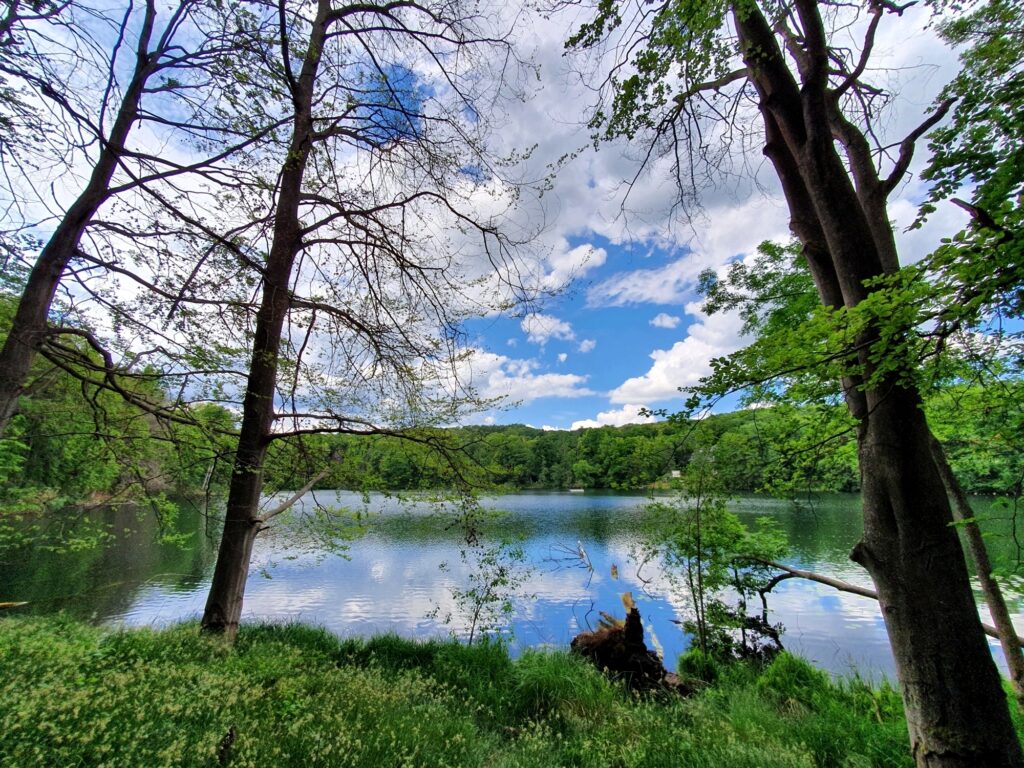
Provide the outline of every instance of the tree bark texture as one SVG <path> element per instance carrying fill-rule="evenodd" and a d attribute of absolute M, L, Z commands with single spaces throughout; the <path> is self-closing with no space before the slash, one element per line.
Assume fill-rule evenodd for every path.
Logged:
<path fill-rule="evenodd" d="M 921 767 L 1022 766 L 1024 762 L 997 670 L 985 640 L 943 482 L 931 453 L 930 436 L 918 393 L 895 373 L 880 373 L 868 352 L 878 333 L 870 329 L 863 334 L 850 358 L 863 372 L 842 382 L 848 405 L 859 423 L 858 439 L 864 510 L 864 536 L 850 556 L 867 569 L 875 585 L 896 663 L 914 760 Z M 884 202 L 892 183 L 879 177 L 865 152 L 865 137 L 844 119 L 829 85 L 830 67 L 827 37 L 816 0 L 794 0 L 801 36 L 789 39 L 799 74 L 798 81 L 781 50 L 775 29 L 752 2 L 734 6 L 734 19 L 748 76 L 757 91 L 766 131 L 765 154 L 777 170 L 791 212 L 793 232 L 801 239 L 822 303 L 834 307 L 855 307 L 871 294 L 864 282 L 896 269 L 895 251 Z M 848 166 L 835 144 L 842 145 Z"/>
<path fill-rule="evenodd" d="M 868 570 L 875 584 L 895 659 L 915 759 L 920 766 L 1008 766 L 1021 764 L 1020 748 L 1011 723 L 999 675 L 983 635 L 961 546 L 954 528 L 944 486 L 931 457 L 930 438 L 916 395 L 902 389 L 869 398 L 870 418 L 861 428 L 860 455 L 866 531 L 851 556 Z"/>
<path fill-rule="evenodd" d="M 18 399 L 28 377 L 35 355 L 48 334 L 48 317 L 57 288 L 65 270 L 78 250 L 81 239 L 96 213 L 110 195 L 110 183 L 122 155 L 130 132 L 138 117 L 142 95 L 147 80 L 155 69 L 157 56 L 148 51 L 156 16 L 155 0 L 148 0 L 137 46 L 134 72 L 122 99 L 109 135 L 101 140 L 98 156 L 85 188 L 68 209 L 43 249 L 30 273 L 0 355 L 0 438 L 17 410 Z"/>
<path fill-rule="evenodd" d="M 226 516 L 212 582 L 202 621 L 202 628 L 206 631 L 224 633 L 230 640 L 237 634 L 254 539 L 265 524 L 258 511 L 263 482 L 263 465 L 273 426 L 278 365 L 283 329 L 290 307 L 290 281 L 295 260 L 302 244 L 299 208 L 303 180 L 313 140 L 312 107 L 314 88 L 329 24 L 330 0 L 319 0 L 300 74 L 291 84 L 294 113 L 288 153 L 282 168 L 275 211 L 272 240 L 263 277 L 261 305 L 257 313 L 247 386 L 243 402 L 242 419 L 227 503 Z"/>

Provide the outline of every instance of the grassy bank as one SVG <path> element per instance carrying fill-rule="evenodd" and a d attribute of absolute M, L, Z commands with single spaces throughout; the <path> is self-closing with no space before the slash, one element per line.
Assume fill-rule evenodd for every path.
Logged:
<path fill-rule="evenodd" d="M 857 680 L 837 683 L 795 658 L 783 656 L 761 674 L 740 667 L 725 669 L 701 694 L 686 700 L 639 700 L 583 663 L 563 652 L 528 652 L 513 662 L 501 646 L 406 642 L 393 637 L 342 641 L 320 630 L 299 626 L 256 626 L 244 628 L 234 649 L 199 635 L 195 624 L 160 630 L 105 631 L 62 618 L 0 619 L 0 766 L 364 766 L 375 768 L 438 766 L 673 766 L 721 768 L 788 766 L 908 766 L 907 739 L 899 699 L 890 688 L 873 689 Z"/>

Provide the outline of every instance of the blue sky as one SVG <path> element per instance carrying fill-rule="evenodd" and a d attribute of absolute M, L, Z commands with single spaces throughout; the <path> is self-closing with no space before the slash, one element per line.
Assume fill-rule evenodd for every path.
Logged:
<path fill-rule="evenodd" d="M 671 389 L 656 400 L 637 398 L 637 402 L 627 402 L 629 391 L 612 396 L 628 379 L 637 377 L 652 366 L 651 352 L 669 348 L 686 337 L 697 318 L 687 312 L 687 304 L 699 299 L 688 282 L 670 285 L 662 281 L 663 295 L 642 296 L 638 291 L 627 295 L 626 281 L 638 282 L 637 273 L 659 276 L 692 256 L 687 249 L 670 250 L 658 247 L 640 250 L 633 244 L 612 244 L 604 237 L 594 236 L 591 243 L 573 243 L 574 247 L 590 245 L 594 250 L 589 263 L 602 262 L 586 270 L 586 275 L 573 281 L 564 292 L 545 302 L 539 312 L 523 317 L 500 316 L 475 320 L 466 325 L 473 345 L 514 360 L 529 360 L 536 364 L 534 375 L 562 376 L 563 387 L 552 386 L 538 390 L 567 393 L 530 397 L 532 390 L 524 390 L 525 401 L 487 412 L 481 420 L 562 428 L 593 419 L 600 412 L 616 412 L 617 416 L 605 416 L 605 421 L 639 421 L 638 405 L 679 410 L 685 397 Z M 580 377 L 574 384 L 566 378 Z"/>
<path fill-rule="evenodd" d="M 511 214 L 525 223 L 541 219 L 545 224 L 533 244 L 551 284 L 567 283 L 566 291 L 534 310 L 536 317 L 487 317 L 466 324 L 470 344 L 479 351 L 473 366 L 473 382 L 483 396 L 507 396 L 510 405 L 478 414 L 472 423 L 521 423 L 557 429 L 637 422 L 639 408 L 680 410 L 684 400 L 677 387 L 692 385 L 709 372 L 709 359 L 727 354 L 741 346 L 739 318 L 726 314 L 704 317 L 695 288 L 698 275 L 705 268 L 720 270 L 729 262 L 749 256 L 763 240 L 788 241 L 789 217 L 773 174 L 757 152 L 727 159 L 722 176 L 699 191 L 699 207 L 680 217 L 667 161 L 656 160 L 637 176 L 644 147 L 620 140 L 592 149 L 584 120 L 594 95 L 572 73 L 595 63 L 566 60 L 562 43 L 575 20 L 552 17 L 531 27 L 525 19 L 518 32 L 541 75 L 532 93 L 492 117 L 504 148 L 536 147 L 521 177 L 539 178 L 564 155 L 571 154 L 540 201 Z M 898 142 L 923 119 L 938 92 L 956 71 L 956 55 L 936 39 L 928 11 L 911 10 L 916 29 L 905 20 L 880 26 L 875 47 L 877 69 L 871 73 L 897 93 L 887 119 L 878 125 L 881 142 Z M 922 229 L 906 232 L 927 190 L 916 174 L 928 159 L 923 143 L 905 182 L 889 200 L 903 262 L 916 261 L 965 224 L 963 213 L 943 205 Z M 848 30 L 854 47 L 859 33 L 855 25 Z M 760 147 L 752 132 L 749 146 Z M 735 407 L 734 401 L 721 404 L 720 409 Z"/>
<path fill-rule="evenodd" d="M 595 97 L 587 82 L 600 82 L 602 60 L 572 60 L 565 56 L 564 41 L 580 21 L 571 3 L 564 13 L 542 17 L 509 3 L 518 55 L 532 64 L 519 84 L 522 92 L 485 102 L 490 114 L 466 114 L 467 121 L 492 143 L 494 157 L 526 157 L 513 167 L 494 164 L 511 177 L 500 182 L 476 166 L 463 167 L 468 199 L 480 206 L 482 219 L 503 218 L 501 227 L 528 240 L 525 256 L 541 285 L 564 290 L 520 315 L 480 317 L 465 324 L 468 344 L 476 351 L 468 376 L 480 397 L 505 399 L 506 405 L 473 415 L 471 423 L 521 423 L 559 429 L 638 422 L 640 408 L 679 410 L 685 398 L 677 388 L 696 384 L 708 371 L 711 358 L 729 354 L 741 345 L 739 318 L 726 314 L 704 317 L 695 288 L 699 273 L 751 255 L 762 240 L 788 241 L 789 217 L 774 176 L 762 158 L 753 103 L 748 104 L 750 133 L 722 158 L 722 173 L 697 190 L 699 205 L 680 216 L 668 160 L 656 157 L 640 172 L 647 147 L 622 140 L 593 147 L 587 122 Z M 897 24 L 888 18 L 879 28 L 874 47 L 876 67 L 868 73 L 896 94 L 885 119 L 877 124 L 880 142 L 896 144 L 917 125 L 956 70 L 956 55 L 937 40 L 929 10 L 914 7 Z M 965 225 L 966 214 L 951 204 L 943 204 L 923 228 L 906 233 L 927 190 L 916 174 L 928 159 L 923 142 L 905 182 L 896 189 L 889 206 L 903 262 L 915 261 Z M 422 60 L 392 67 L 397 99 L 404 106 L 419 106 L 419 100 L 446 96 L 447 80 L 425 53 Z M 489 271 L 491 262 L 457 229 L 436 235 L 438 243 L 450 240 L 471 279 Z M 559 169 L 541 195 L 526 190 L 548 177 L 554 167 Z M 522 181 L 523 196 L 505 194 L 504 181 Z M 857 48 L 863 20 L 843 30 Z M 140 145 L 164 146 L 162 140 L 141 131 Z M 704 139 L 711 144 L 724 139 L 712 125 Z M 383 123 L 394 122 L 390 109 L 373 116 Z M 55 200 L 65 188 L 59 183 L 52 187 Z"/>

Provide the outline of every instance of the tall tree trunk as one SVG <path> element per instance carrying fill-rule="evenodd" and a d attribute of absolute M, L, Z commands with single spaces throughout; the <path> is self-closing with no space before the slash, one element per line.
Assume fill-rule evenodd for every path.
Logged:
<path fill-rule="evenodd" d="M 289 284 L 295 260 L 302 243 L 299 208 L 302 185 L 313 140 L 312 105 L 315 84 L 329 24 L 330 1 L 319 0 L 299 78 L 291 83 L 294 112 L 291 140 L 281 173 L 275 212 L 272 241 L 263 278 L 262 300 L 257 315 L 240 431 L 227 503 L 225 522 L 210 590 L 202 621 L 202 630 L 223 633 L 231 640 L 237 634 L 254 539 L 265 523 L 259 514 L 259 502 L 263 484 L 263 465 L 273 426 L 278 364 L 283 330 L 290 306 Z"/>
<path fill-rule="evenodd" d="M 128 136 L 138 116 L 140 104 L 145 83 L 155 68 L 157 56 L 148 52 L 156 15 L 155 0 L 148 0 L 137 47 L 133 76 L 124 94 L 109 135 L 100 141 L 100 150 L 87 185 L 67 211 L 42 251 L 30 273 L 0 355 L 0 438 L 4 434 L 11 418 L 16 414 L 18 401 L 37 351 L 46 338 L 50 308 L 63 273 L 78 250 L 82 236 L 103 203 L 108 199 L 111 180 L 124 150 Z"/>
<path fill-rule="evenodd" d="M 964 531 L 968 547 L 983 594 L 998 633 L 1000 644 L 1005 657 L 1018 704 L 1024 704 L 1024 654 L 1001 589 L 993 574 L 993 569 L 980 528 L 974 520 L 974 514 L 967 496 L 948 462 L 945 452 L 940 442 L 932 434 L 931 439 L 932 454 L 948 495 L 953 499 L 953 515 Z"/>
<path fill-rule="evenodd" d="M 262 528 L 259 520 L 245 518 L 234 508 L 229 507 L 218 551 L 216 565 L 201 624 L 204 630 L 223 634 L 228 641 L 233 641 L 237 635 L 243 604 L 243 600 L 255 538 Z"/>
<path fill-rule="evenodd" d="M 870 415 L 861 425 L 860 457 L 864 503 L 864 536 L 850 557 L 867 569 L 876 587 L 897 668 L 914 758 L 919 766 L 1020 766 L 1021 754 L 996 669 L 984 637 L 970 585 L 962 548 L 954 531 L 945 489 L 931 455 L 930 436 L 916 393 L 894 386 L 888 393 L 868 392 Z"/>
<path fill-rule="evenodd" d="M 897 668 L 915 762 L 921 767 L 1022 766 L 1024 761 L 998 674 L 982 630 L 945 489 L 931 452 L 930 436 L 917 392 L 902 383 L 898 373 L 877 375 L 870 348 L 879 338 L 870 328 L 858 340 L 859 374 L 844 383 L 849 408 L 859 423 L 858 440 L 864 511 L 864 537 L 850 556 L 867 569 L 875 584 Z M 828 43 L 816 0 L 794 0 L 801 27 L 798 82 L 780 48 L 774 29 L 757 7 L 749 3 L 735 5 L 734 18 L 748 75 L 758 93 L 766 130 L 766 154 L 778 172 L 790 209 L 794 231 L 801 240 L 824 305 L 854 308 L 871 295 L 865 282 L 894 268 L 889 221 L 873 220 L 886 211 L 877 203 L 889 185 L 859 166 L 856 188 L 835 145 L 837 103 L 830 92 Z"/>

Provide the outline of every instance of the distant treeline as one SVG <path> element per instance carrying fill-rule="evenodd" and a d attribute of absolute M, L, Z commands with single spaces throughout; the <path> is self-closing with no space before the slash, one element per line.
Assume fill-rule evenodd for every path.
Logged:
<path fill-rule="evenodd" d="M 568 431 L 545 431 L 521 425 L 406 430 L 397 435 L 310 435 L 274 444 L 267 460 L 267 490 L 297 488 L 329 465 L 317 487 L 375 490 L 421 490 L 448 488 L 461 481 L 486 489 L 599 489 L 636 490 L 668 486 L 674 475 L 684 475 L 696 451 L 711 455 L 715 485 L 727 492 L 769 491 L 786 494 L 859 490 L 854 427 L 842 407 L 797 408 L 778 406 L 713 415 L 702 420 L 671 419 L 655 423 Z M 71 500 L 128 493 L 128 489 L 188 493 L 224 489 L 230 474 L 230 432 L 236 424 L 232 412 L 212 404 L 169 411 L 163 419 L 126 403 L 119 394 L 83 384 L 63 370 L 40 368 L 0 449 L 0 495 L 20 489 L 46 490 Z M 1020 443 L 1024 429 L 1020 417 L 991 407 L 984 390 L 962 386 L 943 391 L 929 400 L 929 417 L 965 487 L 972 493 L 1020 494 L 1024 465 Z M 138 381 L 137 394 L 149 403 L 166 401 L 167 384 L 155 377 Z"/>
<path fill-rule="evenodd" d="M 683 475 L 696 451 L 711 453 L 715 485 L 728 492 L 856 492 L 860 487 L 854 426 L 841 405 L 830 407 L 806 408 L 775 407 L 743 410 L 694 421 L 678 419 L 648 424 L 567 431 L 546 431 L 522 425 L 468 427 L 410 432 L 412 440 L 390 436 L 317 436 L 276 450 L 268 467 L 268 480 L 273 487 L 291 488 L 331 453 L 335 463 L 318 487 L 408 490 L 447 487 L 459 476 L 479 485 L 491 484 L 506 489 L 594 489 L 637 490 L 668 485 L 674 474 Z M 953 388 L 931 398 L 928 415 L 967 491 L 974 493 L 1020 494 L 1024 462 L 1018 443 L 1021 434 L 1003 412 L 995 413 L 987 408 L 984 390 Z"/>
<path fill-rule="evenodd" d="M 684 473 L 696 451 L 712 451 L 716 484 L 728 490 L 758 491 L 783 481 L 825 491 L 854 491 L 859 487 L 852 433 L 846 430 L 812 453 L 800 439 L 811 413 L 787 414 L 775 409 L 759 409 L 712 416 L 700 421 L 670 420 L 655 423 L 566 431 L 542 430 L 523 425 L 479 426 L 412 432 L 412 440 L 394 436 L 318 436 L 300 443 L 279 447 L 268 465 L 268 482 L 279 488 L 294 487 L 297 466 L 307 465 L 306 474 L 333 452 L 335 463 L 331 472 L 318 483 L 319 487 L 409 490 L 448 487 L 460 477 L 472 484 L 509 489 L 592 489 L 637 490 L 668 486 L 673 477 Z"/>

